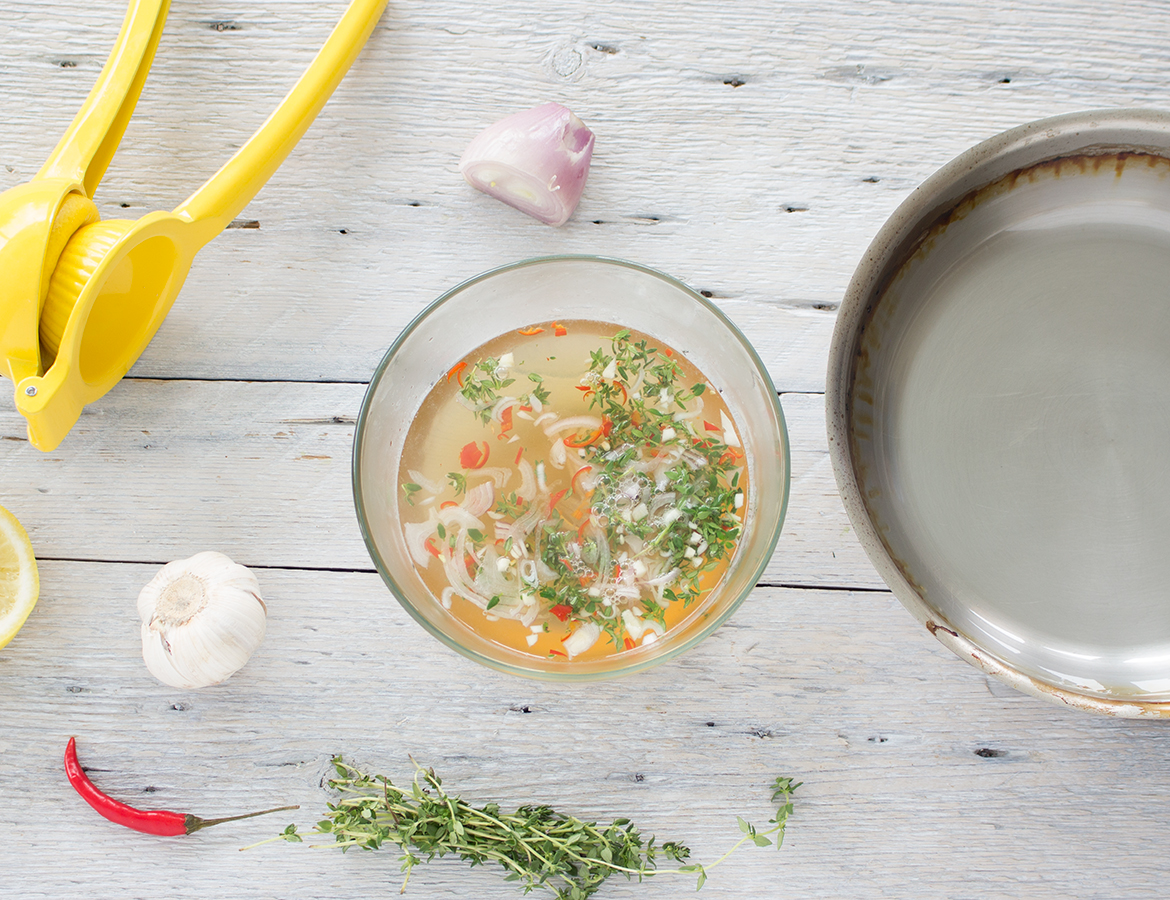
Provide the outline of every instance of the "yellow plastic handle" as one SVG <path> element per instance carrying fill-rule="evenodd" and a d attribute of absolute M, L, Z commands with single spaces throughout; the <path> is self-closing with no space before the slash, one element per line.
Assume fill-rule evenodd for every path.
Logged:
<path fill-rule="evenodd" d="M 117 148 L 131 117 L 152 63 L 164 27 L 170 0 L 131 0 L 114 48 L 87 99 L 36 178 L 65 178 L 83 185 L 87 196 L 91 198 Z"/>
<path fill-rule="evenodd" d="M 210 179 L 187 200 L 173 211 L 175 215 L 207 227 L 198 229 L 202 242 L 209 240 L 226 227 L 245 207 L 281 164 L 315 118 L 356 58 L 386 7 L 388 0 L 354 0 L 308 68 L 279 106 L 254 136 Z"/>

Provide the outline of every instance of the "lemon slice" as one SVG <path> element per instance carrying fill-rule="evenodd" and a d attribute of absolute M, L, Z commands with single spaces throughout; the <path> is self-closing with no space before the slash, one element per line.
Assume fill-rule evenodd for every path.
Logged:
<path fill-rule="evenodd" d="M 32 547 L 26 532 L 19 522 L 8 510 L 0 506 L 0 648 L 6 645 L 20 629 L 35 605 L 39 595 L 39 577 Z"/>

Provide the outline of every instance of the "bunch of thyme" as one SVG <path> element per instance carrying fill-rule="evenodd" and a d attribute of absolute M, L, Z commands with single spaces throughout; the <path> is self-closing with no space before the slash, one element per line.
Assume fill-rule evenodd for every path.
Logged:
<path fill-rule="evenodd" d="M 336 756 L 332 761 L 337 775 L 327 785 L 341 796 L 328 806 L 327 817 L 316 825 L 313 833 L 333 835 L 336 847 L 375 850 L 390 842 L 402 848 L 403 891 L 415 865 L 453 853 L 473 866 L 494 862 L 506 870 L 505 880 L 521 883 L 524 894 L 543 887 L 560 900 L 582 900 L 594 894 L 611 874 L 619 873 L 638 880 L 658 874 L 696 873 L 701 888 L 709 871 L 748 839 L 759 846 L 782 843 L 786 821 L 792 810 L 791 795 L 798 785 L 789 778 L 776 778 L 772 800 L 780 804 L 771 829 L 761 833 L 740 817 L 739 822 L 743 837 L 712 866 L 689 864 L 673 869 L 656 869 L 659 856 L 679 862 L 688 859 L 690 849 L 675 841 L 656 846 L 654 837 L 644 840 L 629 819 L 619 818 L 605 827 L 559 813 L 547 806 L 523 806 L 508 814 L 493 802 L 477 808 L 446 792 L 434 770 L 418 767 L 409 789 L 399 789 L 385 776 L 365 774 Z M 295 825 L 290 825 L 274 840 L 303 841 Z"/>

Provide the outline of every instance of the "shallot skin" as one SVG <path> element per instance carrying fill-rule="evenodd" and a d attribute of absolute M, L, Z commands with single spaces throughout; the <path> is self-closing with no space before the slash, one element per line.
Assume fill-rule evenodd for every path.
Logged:
<path fill-rule="evenodd" d="M 459 169 L 468 183 L 477 189 L 551 226 L 560 226 L 569 219 L 579 202 L 589 170 L 595 139 L 594 135 L 577 116 L 560 104 L 548 103 L 507 117 L 489 126 L 471 141 L 460 160 Z"/>

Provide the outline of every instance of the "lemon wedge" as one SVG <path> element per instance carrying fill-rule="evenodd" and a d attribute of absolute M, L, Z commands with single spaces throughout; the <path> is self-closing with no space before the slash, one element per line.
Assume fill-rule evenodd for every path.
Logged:
<path fill-rule="evenodd" d="M 0 648 L 6 645 L 20 629 L 35 605 L 39 595 L 39 578 L 33 550 L 26 531 L 9 511 L 0 506 Z"/>

